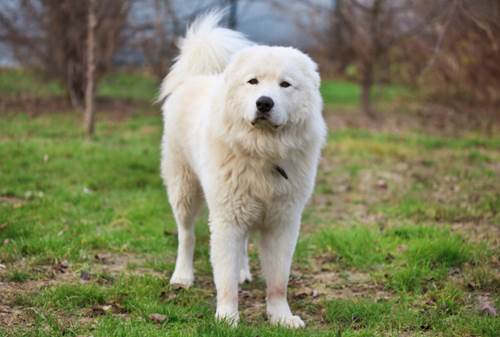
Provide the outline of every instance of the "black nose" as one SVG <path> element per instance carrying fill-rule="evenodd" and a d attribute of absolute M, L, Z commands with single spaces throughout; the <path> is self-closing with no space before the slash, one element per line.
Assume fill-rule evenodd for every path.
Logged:
<path fill-rule="evenodd" d="M 267 113 L 271 110 L 274 105 L 274 104 L 273 100 L 269 97 L 265 96 L 260 96 L 262 97 L 259 97 L 256 103 L 257 110 L 262 113 Z"/>

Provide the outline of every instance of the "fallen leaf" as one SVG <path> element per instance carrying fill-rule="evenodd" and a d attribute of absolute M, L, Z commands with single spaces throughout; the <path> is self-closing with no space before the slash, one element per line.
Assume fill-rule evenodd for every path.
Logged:
<path fill-rule="evenodd" d="M 310 296 L 313 292 L 311 289 L 305 287 L 301 287 L 295 292 L 295 296 L 293 296 L 297 299 L 303 299 Z"/>
<path fill-rule="evenodd" d="M 115 305 L 105 304 L 107 305 L 94 305 L 91 309 L 91 316 L 93 317 L 103 315 L 110 312 L 118 312 L 122 311 L 117 309 L 121 309 L 117 307 L 115 309 Z"/>
<path fill-rule="evenodd" d="M 175 299 L 177 295 L 175 292 L 171 292 L 163 291 L 160 294 L 160 298 L 161 300 L 165 300 L 169 301 Z"/>
<path fill-rule="evenodd" d="M 389 252 L 385 258 L 386 262 L 390 263 L 391 262 L 395 259 L 395 256 Z"/>
<path fill-rule="evenodd" d="M 435 305 L 435 301 L 432 299 L 427 299 L 429 300 L 425 301 L 425 304 L 429 306 L 433 306 Z"/>
<path fill-rule="evenodd" d="M 176 283 L 170 285 L 171 289 L 176 290 L 188 289 L 187 288 L 185 285 Z"/>
<path fill-rule="evenodd" d="M 121 305 L 120 303 L 115 302 L 111 304 L 112 308 L 114 313 L 120 314 L 124 314 L 128 312 L 126 308 Z"/>
<path fill-rule="evenodd" d="M 105 312 L 109 311 L 112 307 L 112 305 L 103 305 L 102 308 Z"/>
<path fill-rule="evenodd" d="M 64 260 L 60 262 L 55 264 L 53 267 L 54 270 L 61 273 L 65 273 L 68 268 L 69 268 L 69 264 L 67 260 Z"/>
<path fill-rule="evenodd" d="M 94 255 L 94 258 L 101 263 L 105 264 L 109 264 L 111 263 L 111 259 L 109 255 L 107 254 L 99 253 Z"/>
<path fill-rule="evenodd" d="M 387 189 L 388 186 L 387 185 L 386 181 L 382 179 L 379 179 L 376 184 L 376 187 L 382 189 Z"/>
<path fill-rule="evenodd" d="M 80 279 L 84 281 L 89 281 L 91 277 L 90 273 L 87 271 L 82 270 L 80 274 Z"/>
<path fill-rule="evenodd" d="M 483 304 L 480 309 L 481 313 L 494 317 L 498 316 L 497 315 L 496 310 L 491 304 Z"/>
<path fill-rule="evenodd" d="M 479 296 L 478 298 L 478 302 L 479 310 L 481 314 L 490 316 L 495 317 L 497 316 L 496 308 L 494 306 L 491 302 L 488 296 Z"/>
<path fill-rule="evenodd" d="M 154 322 L 156 323 L 160 323 L 164 322 L 167 318 L 167 316 L 161 314 L 155 313 L 150 315 L 149 314 L 149 319 Z"/>
<path fill-rule="evenodd" d="M 422 324 L 421 326 L 420 324 L 420 329 L 424 331 L 432 330 L 430 329 L 432 328 L 430 324 Z"/>

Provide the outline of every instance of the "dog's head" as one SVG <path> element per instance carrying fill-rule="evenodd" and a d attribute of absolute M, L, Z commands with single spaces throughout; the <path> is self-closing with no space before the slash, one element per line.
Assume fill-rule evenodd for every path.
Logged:
<path fill-rule="evenodd" d="M 226 90 L 226 112 L 233 123 L 245 123 L 247 127 L 259 129 L 265 132 L 279 133 L 280 129 L 302 123 L 313 115 L 320 113 L 322 104 L 319 89 L 320 80 L 316 64 L 306 55 L 295 48 L 285 47 L 253 46 L 243 50 L 236 55 L 225 70 L 224 75 Z"/>

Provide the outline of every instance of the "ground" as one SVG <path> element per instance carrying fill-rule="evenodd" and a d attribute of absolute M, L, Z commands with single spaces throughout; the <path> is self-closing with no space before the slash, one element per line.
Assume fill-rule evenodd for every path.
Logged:
<path fill-rule="evenodd" d="M 341 82 L 325 82 L 323 90 L 330 133 L 321 163 L 315 193 L 304 214 L 301 237 L 295 254 L 288 296 L 293 310 L 304 318 L 308 327 L 296 331 L 269 327 L 265 317 L 264 292 L 256 249 L 250 245 L 251 265 L 255 280 L 242 286 L 240 296 L 242 323 L 235 329 L 214 321 L 215 303 L 209 256 L 206 211 L 197 223 L 196 282 L 189 290 L 170 287 L 167 281 L 174 268 L 176 245 L 175 224 L 159 174 L 159 146 L 162 122 L 156 108 L 143 108 L 155 96 L 153 83 L 119 74 L 101 86 L 99 122 L 95 139 L 86 141 L 82 135 L 79 116 L 74 113 L 52 113 L 23 110 L 23 105 L 6 104 L 11 111 L 0 116 L 0 336 L 413 336 L 497 336 L 500 326 L 496 311 L 500 304 L 500 138 L 472 123 L 449 127 L 455 117 L 405 111 L 413 103 L 400 89 L 386 90 L 381 96 L 386 100 L 379 121 L 366 121 L 352 105 L 357 87 Z M 0 76 L 0 94 L 12 100 L 29 87 L 29 102 L 59 92 L 56 84 L 33 94 L 32 82 L 12 81 L 21 75 Z M 126 99 L 117 106 L 130 106 L 119 114 L 106 99 Z"/>

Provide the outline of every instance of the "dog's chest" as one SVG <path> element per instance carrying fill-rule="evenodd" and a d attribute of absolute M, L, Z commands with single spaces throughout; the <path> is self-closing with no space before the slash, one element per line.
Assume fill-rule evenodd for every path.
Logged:
<path fill-rule="evenodd" d="M 297 193 L 297 189 L 290 176 L 294 172 L 293 168 L 279 166 L 280 170 L 274 163 L 261 163 L 255 162 L 244 165 L 235 165 L 226 167 L 222 172 L 224 173 L 221 177 L 225 192 L 224 199 L 224 203 L 231 213 L 236 223 L 251 227 L 265 225 L 265 222 L 271 214 L 278 212 L 283 212 L 292 202 Z"/>

